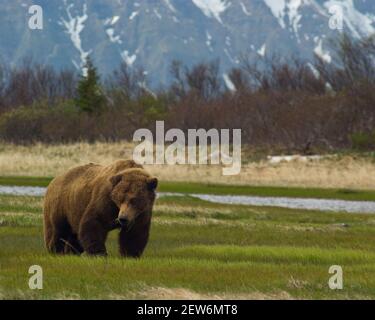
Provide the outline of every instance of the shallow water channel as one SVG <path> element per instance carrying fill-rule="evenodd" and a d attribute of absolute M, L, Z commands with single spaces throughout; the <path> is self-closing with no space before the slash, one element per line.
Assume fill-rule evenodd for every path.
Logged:
<path fill-rule="evenodd" d="M 188 195 L 192 197 L 211 202 L 225 204 L 235 204 L 257 206 L 263 206 L 282 207 L 294 209 L 302 209 L 326 211 L 357 213 L 371 213 L 375 214 L 375 201 L 350 201 L 344 200 L 322 199 L 299 198 L 277 197 L 242 196 L 228 195 L 193 194 L 171 193 L 161 193 L 157 193 L 159 197 L 168 196 L 184 196 Z M 0 186 L 0 194 L 27 196 L 43 196 L 45 192 L 46 188 L 40 187 L 10 186 Z"/>

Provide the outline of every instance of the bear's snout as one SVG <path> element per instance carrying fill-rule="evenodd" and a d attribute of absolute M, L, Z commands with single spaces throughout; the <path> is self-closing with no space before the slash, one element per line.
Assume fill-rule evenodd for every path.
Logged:
<path fill-rule="evenodd" d="M 122 227 L 126 226 L 130 226 L 134 221 L 136 217 L 136 210 L 131 206 L 126 204 L 122 204 L 120 207 L 119 213 L 118 216 L 118 220 L 120 224 Z"/>
<path fill-rule="evenodd" d="M 118 218 L 118 221 L 122 228 L 123 227 L 127 227 L 129 225 L 129 221 L 128 218 L 124 217 L 126 218 L 123 217 L 122 218 Z"/>

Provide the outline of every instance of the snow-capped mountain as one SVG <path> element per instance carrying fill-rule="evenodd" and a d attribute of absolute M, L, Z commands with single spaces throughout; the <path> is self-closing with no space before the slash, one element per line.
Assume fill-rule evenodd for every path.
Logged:
<path fill-rule="evenodd" d="M 248 53 L 254 60 L 274 53 L 287 57 L 293 55 L 311 59 L 315 53 L 328 62 L 332 60 L 329 44 L 330 39 L 337 37 L 343 30 L 357 38 L 370 35 L 375 32 L 375 0 L 139 0 L 133 1 L 117 0 L 0 0 L 0 62 L 15 66 L 26 56 L 32 56 L 36 61 L 51 64 L 57 67 L 68 67 L 81 69 L 88 55 L 92 56 L 101 73 L 106 74 L 116 68 L 122 61 L 133 67 L 143 65 L 153 86 L 168 82 L 170 64 L 173 59 L 180 60 L 188 65 L 199 62 L 220 59 L 223 78 L 228 82 L 227 71 L 240 62 L 241 54 Z M 38 4 L 43 10 L 43 30 L 33 30 L 29 28 L 29 7 Z"/>

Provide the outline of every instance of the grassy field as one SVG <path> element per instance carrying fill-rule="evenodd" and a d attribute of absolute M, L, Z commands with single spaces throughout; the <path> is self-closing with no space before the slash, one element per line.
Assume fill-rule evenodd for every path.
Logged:
<path fill-rule="evenodd" d="M 43 199 L 38 197 L 2 196 L 0 198 L 0 297 L 15 299 L 132 299 L 136 298 L 147 299 L 177 298 L 194 299 L 214 298 L 267 299 L 338 299 L 375 298 L 375 216 L 367 214 L 353 214 L 282 209 L 278 208 L 219 205 L 187 197 L 171 197 L 158 199 L 155 208 L 150 242 L 141 260 L 121 259 L 117 254 L 116 232 L 112 233 L 108 241 L 109 258 L 71 257 L 56 257 L 47 254 L 43 246 L 41 207 Z M 44 290 L 30 290 L 28 286 L 28 268 L 34 264 L 42 266 L 44 275 Z M 330 275 L 328 270 L 331 265 L 341 265 L 344 272 L 344 290 L 331 291 L 327 285 Z"/>
<path fill-rule="evenodd" d="M 242 157 L 243 163 L 241 173 L 235 176 L 222 176 L 222 166 L 204 165 L 199 166 L 179 165 L 174 166 L 160 165 L 145 166 L 148 170 L 162 181 L 202 183 L 236 185 L 300 187 L 319 188 L 323 186 L 327 188 L 346 189 L 360 189 L 375 190 L 375 158 L 373 154 L 349 154 L 343 153 L 318 160 L 283 162 L 276 164 L 272 164 L 267 161 L 268 151 L 248 150 L 244 145 Z M 79 143 L 60 145 L 37 144 L 24 146 L 4 143 L 0 143 L 0 176 L 36 176 L 51 177 L 62 173 L 72 167 L 92 162 L 102 164 L 110 164 L 119 159 L 132 159 L 133 144 L 124 141 L 113 143 Z"/>
<path fill-rule="evenodd" d="M 115 231 L 110 235 L 107 245 L 109 252 L 109 258 L 59 257 L 48 255 L 43 245 L 42 212 L 43 199 L 39 197 L 13 196 L 0 195 L 0 299 L 161 299 L 165 298 L 184 299 L 354 299 L 375 299 L 375 216 L 370 214 L 355 214 L 215 204 L 189 197 L 188 193 L 195 193 L 293 197 L 375 201 L 375 164 L 373 156 L 339 155 L 316 161 L 269 164 L 264 155 L 244 151 L 241 175 L 223 178 L 220 166 L 148 166 L 147 169 L 161 180 L 159 191 L 187 194 L 183 196 L 158 199 L 155 208 L 150 241 L 142 259 L 136 260 L 119 258 Z M 47 186 L 52 177 L 74 166 L 91 162 L 107 164 L 119 159 L 131 158 L 131 144 L 119 142 L 115 143 L 79 143 L 68 145 L 44 145 L 16 146 L 9 144 L 0 144 L 0 185 Z M 30 290 L 28 286 L 28 270 L 31 265 L 42 265 L 44 277 L 44 290 Z M 330 265 L 341 265 L 344 272 L 344 289 L 335 292 L 328 287 Z"/>

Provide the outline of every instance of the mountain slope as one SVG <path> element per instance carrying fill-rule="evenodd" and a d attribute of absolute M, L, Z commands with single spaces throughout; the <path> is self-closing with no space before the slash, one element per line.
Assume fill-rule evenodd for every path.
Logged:
<path fill-rule="evenodd" d="M 249 53 L 253 60 L 274 53 L 287 57 L 292 54 L 311 59 L 316 53 L 330 63 L 329 40 L 337 36 L 341 31 L 329 28 L 333 13 L 342 11 L 343 29 L 358 38 L 375 33 L 375 1 L 369 0 L 194 0 L 138 0 L 133 2 L 122 0 L 36 0 L 0 0 L 0 58 L 3 63 L 14 65 L 20 64 L 25 56 L 31 56 L 38 62 L 51 64 L 59 68 L 64 67 L 81 69 L 87 56 L 92 56 L 101 73 L 109 73 L 123 61 L 132 67 L 143 66 L 153 86 L 167 83 L 169 78 L 169 67 L 172 60 L 177 59 L 189 65 L 218 58 L 221 62 L 223 77 L 228 69 L 238 64 L 242 53 Z M 43 7 L 44 26 L 43 30 L 29 30 L 28 25 L 28 9 L 33 3 Z"/>

